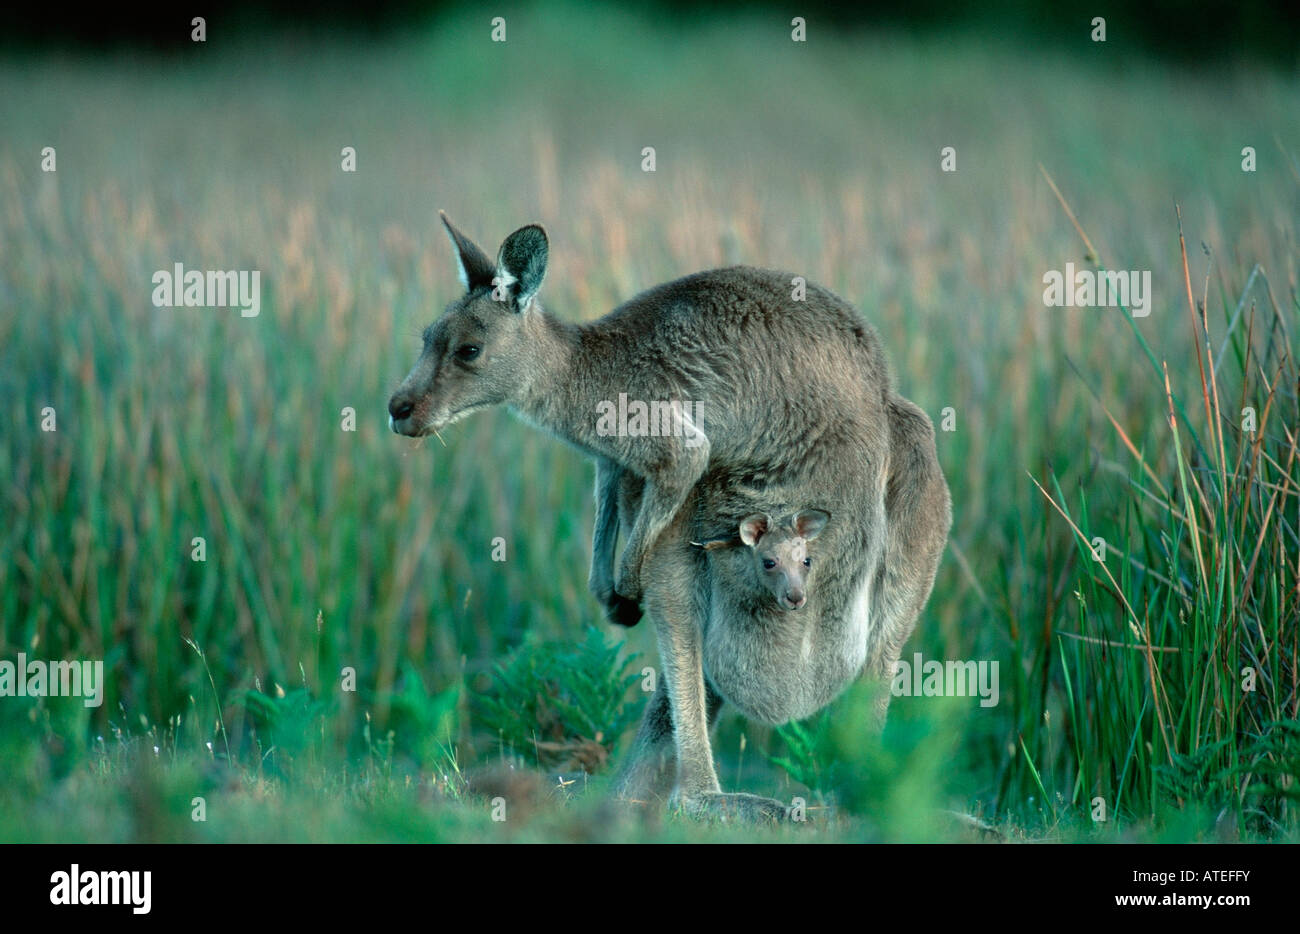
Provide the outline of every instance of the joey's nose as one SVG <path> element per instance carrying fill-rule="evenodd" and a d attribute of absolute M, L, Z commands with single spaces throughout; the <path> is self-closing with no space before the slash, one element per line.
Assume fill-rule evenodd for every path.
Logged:
<path fill-rule="evenodd" d="M 799 609 L 806 603 L 806 595 L 801 590 L 792 590 L 787 592 L 785 599 L 786 606 L 790 609 Z"/>
<path fill-rule="evenodd" d="M 390 416 L 395 420 L 399 421 L 403 420 L 411 414 L 414 408 L 414 404 L 407 400 L 399 399 L 396 395 L 390 400 L 389 407 Z"/>

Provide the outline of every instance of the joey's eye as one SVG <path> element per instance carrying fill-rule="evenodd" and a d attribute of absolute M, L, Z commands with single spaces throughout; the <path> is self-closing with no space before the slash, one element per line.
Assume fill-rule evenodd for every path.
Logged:
<path fill-rule="evenodd" d="M 768 570 L 774 569 L 777 563 L 774 559 L 763 559 L 763 567 Z"/>
<path fill-rule="evenodd" d="M 811 558 L 806 556 L 803 562 L 803 566 L 807 568 L 811 566 Z"/>
<path fill-rule="evenodd" d="M 462 344 L 455 350 L 455 356 L 462 361 L 469 361 L 473 360 L 479 356 L 481 352 L 481 347 L 473 344 Z"/>

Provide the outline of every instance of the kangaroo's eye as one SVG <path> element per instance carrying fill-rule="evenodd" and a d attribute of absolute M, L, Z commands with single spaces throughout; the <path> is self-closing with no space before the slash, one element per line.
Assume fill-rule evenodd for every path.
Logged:
<path fill-rule="evenodd" d="M 807 568 L 811 566 L 811 558 L 806 556 L 803 562 L 803 566 Z"/>
<path fill-rule="evenodd" d="M 473 360 L 479 356 L 481 352 L 481 347 L 473 344 L 462 344 L 455 350 L 455 356 L 462 361 L 469 361 Z"/>
<path fill-rule="evenodd" d="M 763 567 L 768 570 L 774 569 L 777 563 L 774 559 L 763 559 Z"/>

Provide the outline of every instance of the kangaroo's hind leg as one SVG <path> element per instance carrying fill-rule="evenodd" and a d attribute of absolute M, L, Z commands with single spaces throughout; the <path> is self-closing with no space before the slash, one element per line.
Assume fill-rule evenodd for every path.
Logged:
<path fill-rule="evenodd" d="M 670 701 L 666 681 L 659 677 L 655 692 L 649 701 L 632 745 L 615 780 L 615 794 L 627 800 L 642 802 L 665 802 L 672 792 L 677 776 L 675 745 Z M 705 682 L 708 726 L 713 724 L 724 700 Z"/>
<path fill-rule="evenodd" d="M 778 800 L 745 794 L 726 794 L 721 791 L 712 756 L 709 728 L 713 713 L 709 687 L 703 672 L 703 631 L 711 587 L 702 551 L 690 546 L 693 498 L 661 535 L 645 561 L 645 609 L 654 623 L 661 664 L 661 679 L 666 689 L 676 763 L 676 783 L 669 802 L 690 815 L 726 821 L 773 822 L 785 820 L 790 810 Z"/>
<path fill-rule="evenodd" d="M 874 707 L 878 725 L 882 727 L 890 699 L 889 684 L 902 651 L 931 592 L 951 523 L 950 494 L 938 463 L 933 426 L 925 412 L 906 399 L 895 396 L 888 401 L 890 436 L 890 462 L 886 493 L 886 541 L 882 564 L 873 588 L 872 619 L 866 671 L 883 685 Z"/>

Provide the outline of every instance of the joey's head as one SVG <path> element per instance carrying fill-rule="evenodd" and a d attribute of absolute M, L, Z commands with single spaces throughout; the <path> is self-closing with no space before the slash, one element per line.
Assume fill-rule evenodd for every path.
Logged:
<path fill-rule="evenodd" d="M 545 276 L 549 243 L 542 227 L 528 224 L 505 239 L 494 263 L 472 242 L 442 217 L 451 240 L 465 293 L 447 306 L 442 316 L 424 330 L 422 355 L 389 401 L 390 426 L 394 432 L 414 437 L 425 436 L 481 408 L 515 401 L 522 387 L 528 385 L 529 368 L 537 354 L 528 327 L 531 317 L 541 313 L 534 298 Z"/>
<path fill-rule="evenodd" d="M 754 575 L 774 596 L 779 607 L 786 610 L 798 610 L 806 604 L 809 578 L 814 562 L 807 545 L 819 535 L 829 518 L 829 513 L 816 509 L 806 509 L 797 513 L 787 521 L 777 524 L 767 514 L 753 514 L 740 523 L 739 533 L 742 541 L 752 552 Z"/>

